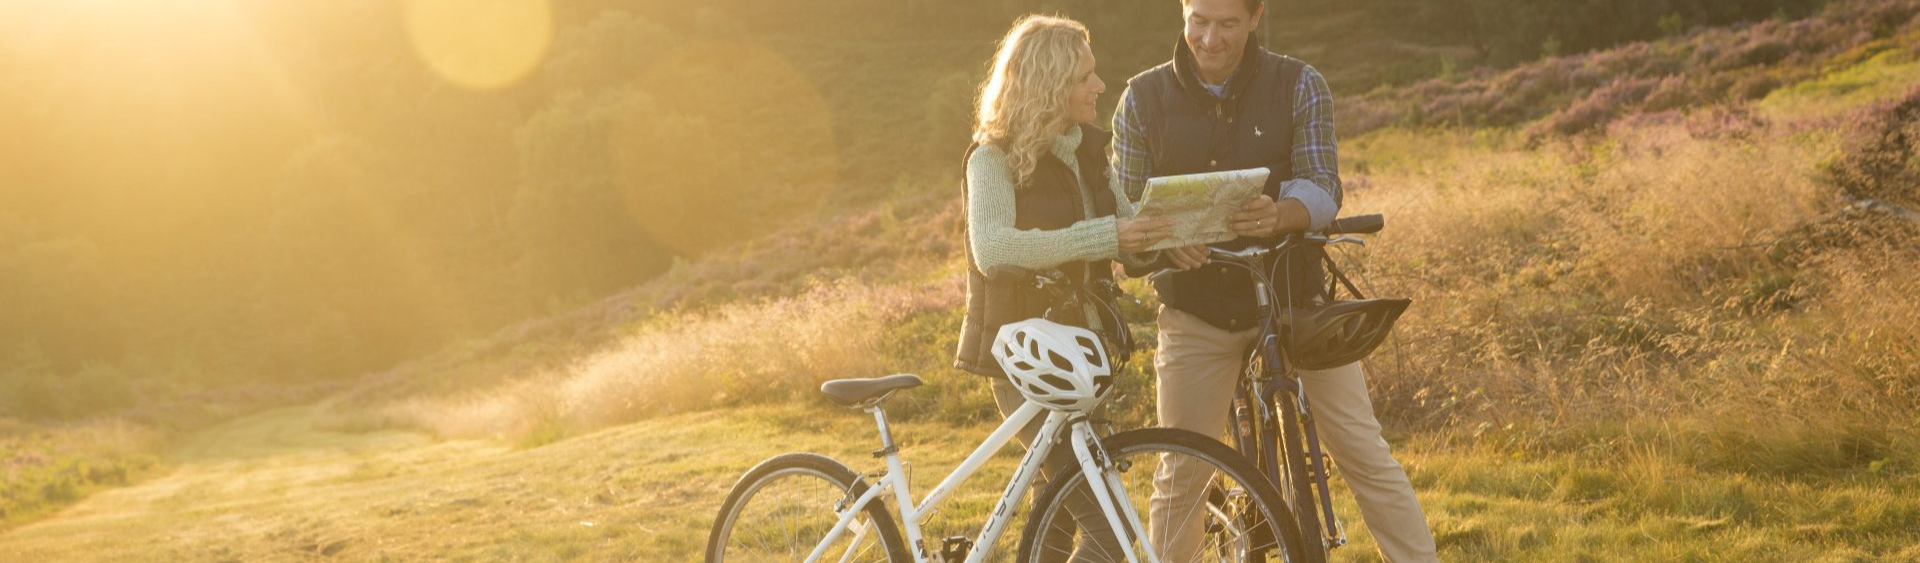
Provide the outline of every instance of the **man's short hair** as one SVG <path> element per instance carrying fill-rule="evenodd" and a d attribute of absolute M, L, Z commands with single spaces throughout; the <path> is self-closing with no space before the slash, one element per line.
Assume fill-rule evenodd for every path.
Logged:
<path fill-rule="evenodd" d="M 1255 14 L 1264 3 L 1265 0 L 1243 0 L 1246 10 L 1249 15 Z M 1189 4 L 1190 0 L 1181 0 L 1182 5 L 1185 6 Z"/>

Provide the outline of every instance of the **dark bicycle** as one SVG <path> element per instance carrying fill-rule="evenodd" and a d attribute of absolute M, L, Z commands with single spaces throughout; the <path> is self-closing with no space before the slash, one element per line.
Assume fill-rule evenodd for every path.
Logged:
<path fill-rule="evenodd" d="M 1321 233 L 1297 233 L 1272 244 L 1257 244 L 1235 252 L 1209 247 L 1208 260 L 1250 272 L 1259 309 L 1258 334 L 1238 383 L 1228 422 L 1232 445 L 1268 475 L 1293 513 L 1305 545 L 1300 562 L 1324 563 L 1328 551 L 1346 544 L 1345 532 L 1333 512 L 1328 480 L 1328 457 L 1322 448 L 1303 383 L 1295 369 L 1324 370 L 1363 360 L 1388 337 L 1394 323 L 1411 303 L 1410 299 L 1367 299 L 1324 250 L 1331 244 L 1365 244 L 1353 235 L 1378 233 L 1385 224 L 1380 214 L 1339 219 Z M 1298 260 L 1317 260 L 1325 264 L 1325 274 L 1303 303 L 1290 285 L 1292 279 L 1275 274 Z"/>

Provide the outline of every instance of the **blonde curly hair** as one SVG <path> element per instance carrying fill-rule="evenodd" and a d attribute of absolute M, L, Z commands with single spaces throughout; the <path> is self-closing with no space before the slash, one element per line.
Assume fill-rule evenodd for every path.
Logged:
<path fill-rule="evenodd" d="M 1081 48 L 1091 40 L 1085 25 L 1070 19 L 1036 14 L 1020 17 L 1000 43 L 991 72 L 980 88 L 972 140 L 978 144 L 996 146 L 1005 151 L 1016 188 L 1026 186 L 1039 161 L 1049 149 L 1053 138 L 1069 119 L 1067 108 L 1082 56 Z"/>

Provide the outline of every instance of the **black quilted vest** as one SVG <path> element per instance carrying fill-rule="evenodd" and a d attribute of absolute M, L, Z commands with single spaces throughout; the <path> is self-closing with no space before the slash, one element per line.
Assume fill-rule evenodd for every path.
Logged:
<path fill-rule="evenodd" d="M 1094 209 L 1088 215 L 1081 197 L 1082 188 L 1072 169 L 1050 153 L 1038 162 L 1028 186 L 1015 190 L 1016 210 L 1015 227 L 1019 229 L 1062 229 L 1087 218 L 1114 215 L 1116 206 L 1112 191 L 1108 186 L 1107 148 L 1112 133 L 1091 125 L 1082 125 L 1082 140 L 1076 154 L 1080 171 L 1087 176 Z M 956 367 L 971 373 L 992 377 L 1005 377 L 991 353 L 991 345 L 1000 328 L 1007 323 L 1041 316 L 1048 308 L 1050 299 L 1047 293 L 1034 287 L 1032 279 L 990 279 L 979 269 L 963 236 L 968 266 L 967 307 L 955 360 Z M 1088 262 L 1073 262 L 1057 267 L 1079 283 L 1112 278 L 1110 259 Z M 966 155 L 969 159 L 977 146 L 969 146 Z"/>
<path fill-rule="evenodd" d="M 1281 183 L 1293 178 L 1294 94 L 1305 64 L 1298 60 L 1268 52 L 1251 40 L 1223 99 L 1202 87 L 1193 56 L 1183 40 L 1177 43 L 1174 60 L 1143 72 L 1128 81 L 1145 129 L 1152 177 L 1264 167 L 1270 169 L 1264 193 L 1277 200 Z M 1236 331 L 1254 328 L 1257 320 L 1251 279 L 1247 273 L 1224 265 L 1210 265 L 1194 270 L 1161 276 L 1154 283 L 1160 299 L 1167 306 L 1192 314 L 1219 328 Z M 1292 280 L 1292 299 L 1300 303 L 1316 295 L 1323 270 L 1316 257 L 1298 256 L 1289 259 L 1292 274 L 1274 278 L 1277 285 Z M 1257 240 L 1245 237 L 1213 245 L 1229 249 L 1241 249 Z"/>

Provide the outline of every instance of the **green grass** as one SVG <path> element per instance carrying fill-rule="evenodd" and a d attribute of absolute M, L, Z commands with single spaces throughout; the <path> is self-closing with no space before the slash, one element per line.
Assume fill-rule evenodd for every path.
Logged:
<path fill-rule="evenodd" d="M 193 434 L 168 454 L 174 473 L 141 484 L 99 494 L 53 518 L 0 535 L 0 561 L 313 561 L 323 556 L 352 561 L 697 561 L 713 515 L 733 480 L 761 459 L 787 451 L 824 452 L 866 473 L 881 468 L 867 453 L 876 443 L 870 417 L 811 401 L 668 416 L 524 449 L 486 441 L 438 441 L 407 432 L 337 433 L 314 429 L 314 410 L 283 408 Z M 1813 476 L 1775 476 L 1713 469 L 1664 450 L 1691 438 L 1653 433 L 1605 437 L 1584 448 L 1534 454 L 1458 442 L 1433 433 L 1396 438 L 1398 453 L 1419 491 L 1446 561 L 1911 561 L 1920 542 L 1920 477 L 1909 471 L 1845 471 Z M 991 429 L 992 421 L 956 425 L 938 422 L 903 422 L 894 429 L 914 470 L 916 493 L 925 494 Z M 942 536 L 975 533 L 1009 473 L 1016 450 L 1010 447 L 934 515 L 929 531 Z M 1335 561 L 1377 561 L 1371 541 L 1344 487 L 1336 484 L 1337 509 L 1355 544 L 1337 551 Z M 989 403 L 983 381 L 960 379 L 932 382 L 944 394 Z"/>
<path fill-rule="evenodd" d="M 1860 107 L 1898 96 L 1920 85 L 1920 62 L 1912 51 L 1901 50 L 1920 39 L 1920 32 L 1870 43 L 1836 59 L 1832 66 L 1817 78 L 1782 88 L 1771 93 L 1756 105 L 1773 116 L 1801 116 Z"/>
<path fill-rule="evenodd" d="M 482 441 L 437 442 L 419 434 L 392 431 L 354 434 L 315 430 L 313 409 L 285 409 L 248 417 L 195 434 L 168 454 L 177 471 L 143 484 L 98 494 L 62 514 L 0 536 L 0 561 L 305 561 L 324 551 L 345 560 L 522 561 L 695 561 L 717 506 L 734 479 L 758 461 L 784 451 L 813 451 L 832 455 L 865 472 L 880 468 L 866 453 L 876 445 L 871 419 L 860 413 L 826 407 L 823 400 L 809 405 L 768 406 L 663 417 L 526 449 Z M 896 426 L 896 435 L 911 454 L 922 491 L 932 488 L 932 476 L 955 465 L 987 428 L 909 422 Z M 953 520 L 983 513 L 1010 471 L 1011 460 L 986 471 L 939 516 L 941 534 L 969 528 Z M 983 383 L 971 380 L 978 400 L 990 400 Z"/>
<path fill-rule="evenodd" d="M 0 482 L 0 529 L 16 526 L 53 512 L 98 491 L 135 483 L 166 468 L 148 452 L 158 443 L 157 433 L 145 427 L 118 421 L 83 423 L 41 427 L 0 419 L 0 473 L 5 479 Z"/>

